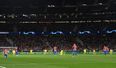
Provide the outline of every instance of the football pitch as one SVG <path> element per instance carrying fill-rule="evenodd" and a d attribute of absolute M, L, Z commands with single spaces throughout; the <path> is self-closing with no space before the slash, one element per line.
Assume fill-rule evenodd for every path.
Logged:
<path fill-rule="evenodd" d="M 116 66 L 116 55 L 105 55 L 107 56 L 103 55 L 76 55 L 78 56 L 66 55 L 61 56 L 59 55 L 26 55 L 12 56 L 10 55 L 7 60 L 4 59 L 2 55 L 0 55 L 0 68 L 115 68 Z"/>

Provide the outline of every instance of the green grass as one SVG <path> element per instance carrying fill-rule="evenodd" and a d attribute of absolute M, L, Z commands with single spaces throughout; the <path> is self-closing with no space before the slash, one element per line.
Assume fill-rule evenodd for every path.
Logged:
<path fill-rule="evenodd" d="M 6 60 L 2 57 L 4 56 L 0 56 L 0 66 L 3 66 L 7 68 L 115 68 L 116 66 L 116 55 L 106 55 L 108 56 L 102 55 L 81 55 L 72 57 L 71 55 L 66 55 L 62 56 L 56 55 L 58 56 L 52 55 L 21 55 L 17 56 L 9 56 L 8 60 Z"/>

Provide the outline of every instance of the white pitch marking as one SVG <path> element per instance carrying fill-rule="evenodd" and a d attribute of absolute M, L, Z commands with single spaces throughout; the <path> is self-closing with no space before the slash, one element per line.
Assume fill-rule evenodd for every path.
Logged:
<path fill-rule="evenodd" d="M 0 66 L 0 68 L 5 68 L 7 67 Z"/>

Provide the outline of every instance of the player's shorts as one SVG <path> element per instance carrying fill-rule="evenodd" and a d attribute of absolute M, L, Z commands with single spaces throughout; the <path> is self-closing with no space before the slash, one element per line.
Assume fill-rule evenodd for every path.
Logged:
<path fill-rule="evenodd" d="M 109 52 L 106 50 L 105 49 L 104 54 L 107 54 Z"/>
<path fill-rule="evenodd" d="M 72 53 L 74 55 L 76 55 L 78 53 L 77 50 L 73 50 Z"/>
<path fill-rule="evenodd" d="M 18 52 L 16 52 L 16 55 L 18 55 Z"/>
<path fill-rule="evenodd" d="M 54 51 L 54 54 L 57 54 L 57 51 Z"/>
<path fill-rule="evenodd" d="M 7 58 L 8 55 L 6 54 L 3 55 Z"/>
<path fill-rule="evenodd" d="M 77 50 L 73 50 L 73 52 L 77 52 Z"/>

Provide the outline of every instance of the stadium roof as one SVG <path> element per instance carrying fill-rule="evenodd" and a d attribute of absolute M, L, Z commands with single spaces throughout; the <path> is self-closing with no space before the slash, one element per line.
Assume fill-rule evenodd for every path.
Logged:
<path fill-rule="evenodd" d="M 22 0 L 24 1 L 20 0 L 1 0 L 0 5 L 2 7 L 51 7 L 49 6 L 54 7 L 64 7 L 79 6 L 83 6 L 98 5 L 111 5 L 116 4 L 116 1 L 114 0 Z"/>
<path fill-rule="evenodd" d="M 53 22 L 60 23 L 58 22 L 65 23 L 75 23 L 92 22 L 116 22 L 116 8 L 115 10 L 116 4 L 116 0 L 22 0 L 1 0 L 0 5 L 0 23 L 12 22 L 29 23 L 35 23 L 40 22 L 38 23 L 49 22 Z"/>

